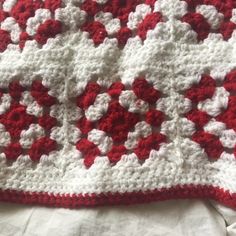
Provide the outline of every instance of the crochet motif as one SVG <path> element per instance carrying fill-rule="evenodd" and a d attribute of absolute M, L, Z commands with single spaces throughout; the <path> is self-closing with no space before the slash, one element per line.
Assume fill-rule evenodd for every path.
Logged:
<path fill-rule="evenodd" d="M 140 160 L 145 160 L 149 156 L 151 149 L 158 150 L 161 143 L 165 143 L 166 136 L 157 131 L 164 119 L 164 114 L 156 109 L 154 105 L 160 97 L 159 91 L 154 88 L 143 78 L 136 78 L 130 90 L 125 90 L 125 86 L 119 82 L 114 83 L 106 90 L 102 93 L 99 93 L 103 88 L 96 83 L 90 82 L 87 85 L 84 92 L 77 97 L 77 106 L 81 108 L 85 114 L 78 122 L 77 126 L 84 136 L 76 144 L 77 149 L 82 152 L 86 166 L 91 166 L 96 156 L 103 155 L 107 155 L 111 162 L 116 162 L 120 160 L 121 156 L 130 152 L 134 152 Z"/>
<path fill-rule="evenodd" d="M 0 200 L 22 203 L 31 203 L 67 207 L 91 206 L 113 204 L 129 204 L 180 198 L 211 198 L 236 209 L 236 43 L 236 2 L 232 0 L 126 0 L 0 0 Z"/>
<path fill-rule="evenodd" d="M 27 89 L 20 85 L 19 81 L 10 82 L 8 88 L 8 92 L 1 91 L 1 113 L 0 117 L 1 129 L 1 146 L 3 147 L 3 151 L 7 159 L 14 160 L 24 153 L 29 155 L 29 157 L 34 161 L 38 161 L 43 154 L 48 154 L 52 151 L 57 149 L 57 145 L 56 140 L 50 139 L 50 135 L 46 134 L 57 124 L 57 119 L 49 115 L 49 110 L 52 105 L 56 104 L 56 99 L 48 94 L 48 89 L 44 87 L 40 81 L 35 80 L 27 92 Z"/>

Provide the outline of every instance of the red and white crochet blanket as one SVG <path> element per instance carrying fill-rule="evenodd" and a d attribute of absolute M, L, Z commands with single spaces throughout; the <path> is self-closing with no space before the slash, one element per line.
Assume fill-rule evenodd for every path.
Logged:
<path fill-rule="evenodd" d="M 0 0 L 0 200 L 22 203 L 31 203 L 67 207 L 72 207 L 111 204 L 128 204 L 182 198 L 208 198 L 216 200 L 236 209 L 236 0 L 58 0 Z"/>

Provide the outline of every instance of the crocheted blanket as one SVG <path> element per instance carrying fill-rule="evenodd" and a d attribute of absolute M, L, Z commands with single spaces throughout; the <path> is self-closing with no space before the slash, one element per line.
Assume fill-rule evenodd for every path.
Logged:
<path fill-rule="evenodd" d="M 0 200 L 22 203 L 29 203 L 68 207 L 90 206 L 109 204 L 128 204 L 182 198 L 211 198 L 236 209 L 236 0 L 230 0 L 90 0 L 0 0 Z"/>

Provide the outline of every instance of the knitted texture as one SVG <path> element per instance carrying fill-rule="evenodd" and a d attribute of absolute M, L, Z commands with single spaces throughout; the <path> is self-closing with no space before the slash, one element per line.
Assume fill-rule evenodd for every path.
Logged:
<path fill-rule="evenodd" d="M 31 203 L 67 207 L 91 206 L 109 204 L 128 204 L 180 198 L 210 198 L 236 209 L 236 0 L 228 0 L 60 0 L 0 0 L 0 200 L 22 203 Z"/>

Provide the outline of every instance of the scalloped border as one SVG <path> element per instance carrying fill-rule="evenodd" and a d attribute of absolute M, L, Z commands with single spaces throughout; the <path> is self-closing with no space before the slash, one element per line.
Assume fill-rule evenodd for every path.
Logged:
<path fill-rule="evenodd" d="M 99 194 L 55 194 L 43 192 L 28 192 L 12 190 L 0 190 L 0 201 L 7 202 L 19 203 L 24 204 L 34 204 L 47 206 L 68 208 L 91 207 L 97 206 L 118 205 L 127 205 L 145 203 L 175 199 L 209 199 L 214 200 L 227 206 L 236 209 L 236 193 L 230 194 L 228 190 L 225 190 L 219 187 L 208 186 L 204 185 L 195 185 L 191 184 L 189 185 L 177 185 L 173 187 L 169 188 L 165 188 L 147 191 L 145 192 L 139 191 L 135 192 L 117 193 L 111 193 L 111 192 Z"/>

